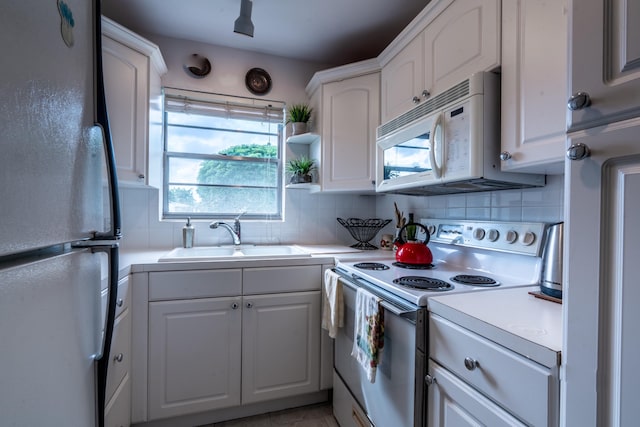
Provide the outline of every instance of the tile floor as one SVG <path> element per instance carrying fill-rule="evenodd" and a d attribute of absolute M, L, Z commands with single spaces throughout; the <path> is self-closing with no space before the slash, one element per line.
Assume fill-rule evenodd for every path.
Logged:
<path fill-rule="evenodd" d="M 339 426 L 332 414 L 332 408 L 330 404 L 326 403 L 285 410 L 239 419 L 207 425 L 201 427 L 339 427 Z"/>

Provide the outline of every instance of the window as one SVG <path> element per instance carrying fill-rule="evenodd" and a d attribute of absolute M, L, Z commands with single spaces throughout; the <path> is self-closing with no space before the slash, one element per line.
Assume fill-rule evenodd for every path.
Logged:
<path fill-rule="evenodd" d="M 225 218 L 234 217 L 243 212 L 243 218 L 264 219 L 282 219 L 282 144 L 284 124 L 284 104 L 278 102 L 165 89 L 164 137 L 164 217 Z"/>

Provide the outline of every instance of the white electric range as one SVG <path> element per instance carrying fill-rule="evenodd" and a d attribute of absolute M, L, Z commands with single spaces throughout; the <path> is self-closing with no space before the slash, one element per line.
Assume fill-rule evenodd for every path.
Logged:
<path fill-rule="evenodd" d="M 344 326 L 338 330 L 334 345 L 334 387 L 333 402 L 334 414 L 340 424 L 346 426 L 354 425 L 354 417 L 359 419 L 360 425 L 426 427 L 426 386 L 424 380 L 427 370 L 427 305 L 430 297 L 463 292 L 480 292 L 513 287 L 536 285 L 539 281 L 542 262 L 541 256 L 547 224 L 537 223 L 470 221 L 439 219 L 420 219 L 430 234 L 429 247 L 433 255 L 432 265 L 413 268 L 396 265 L 394 253 L 389 251 L 389 258 L 370 260 L 338 262 L 334 271 L 339 274 L 344 296 Z M 375 382 L 371 384 L 351 355 L 354 339 L 355 301 L 358 288 L 363 288 L 380 297 L 384 313 L 384 344 Z M 478 279 L 479 284 L 458 283 L 454 278 L 462 275 L 466 279 Z"/>
<path fill-rule="evenodd" d="M 468 221 L 464 220 L 423 219 L 419 221 L 428 229 L 431 235 L 428 245 L 433 255 L 433 263 L 428 266 L 414 266 L 397 263 L 393 252 L 389 252 L 389 257 L 370 261 L 337 262 L 336 271 L 368 283 L 381 291 L 383 297 L 390 294 L 416 306 L 426 307 L 428 297 L 438 294 L 447 293 L 469 292 L 518 286 L 538 285 L 541 265 L 541 253 L 547 224 L 543 223 Z"/>

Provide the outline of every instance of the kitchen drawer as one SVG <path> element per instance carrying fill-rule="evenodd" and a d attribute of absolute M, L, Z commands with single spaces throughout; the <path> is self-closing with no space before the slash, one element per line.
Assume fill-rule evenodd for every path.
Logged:
<path fill-rule="evenodd" d="M 364 411 L 353 397 L 340 377 L 334 371 L 333 376 L 333 396 L 332 403 L 334 416 L 341 427 L 373 427 Z"/>
<path fill-rule="evenodd" d="M 117 318 L 115 322 L 108 371 L 106 395 L 107 400 L 111 398 L 115 391 L 123 380 L 126 374 L 130 371 L 131 363 L 131 311 L 127 311 Z"/>
<path fill-rule="evenodd" d="M 241 295 L 242 289 L 242 269 L 220 269 L 218 270 L 199 270 L 187 271 L 153 272 L 149 273 L 149 301 L 217 297 Z"/>
<path fill-rule="evenodd" d="M 429 346 L 430 358 L 446 368 L 528 424 L 539 426 L 555 425 L 555 421 L 550 419 L 553 412 L 551 400 L 555 398 L 557 382 L 548 369 L 522 356 L 436 315 L 431 313 L 429 327 Z"/>
<path fill-rule="evenodd" d="M 129 375 L 126 375 L 125 378 L 115 392 L 114 396 L 108 402 L 105 408 L 105 427 L 130 427 L 131 399 L 131 389 Z"/>
<path fill-rule="evenodd" d="M 319 264 L 310 266 L 265 267 L 261 268 L 247 268 L 243 270 L 243 295 L 305 291 L 320 290 L 322 282 L 322 268 Z"/>
<path fill-rule="evenodd" d="M 123 311 L 127 309 L 130 303 L 131 293 L 129 283 L 129 278 L 128 276 L 119 280 L 118 285 L 118 293 L 116 301 L 116 307 L 115 318 L 121 315 Z M 102 324 L 104 324 L 104 317 L 106 314 L 106 307 L 108 296 L 108 291 L 105 287 L 102 292 L 101 297 L 101 305 L 102 309 L 101 312 L 103 321 Z"/>

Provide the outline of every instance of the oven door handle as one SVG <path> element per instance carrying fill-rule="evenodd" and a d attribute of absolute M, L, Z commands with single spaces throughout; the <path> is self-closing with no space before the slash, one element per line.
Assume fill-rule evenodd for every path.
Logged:
<path fill-rule="evenodd" d="M 352 289 L 357 291 L 358 285 L 353 281 L 360 283 L 362 287 L 368 290 L 380 298 L 381 298 L 380 305 L 386 310 L 393 314 L 406 319 L 415 323 L 417 316 L 418 307 L 402 306 L 388 300 L 385 296 L 380 294 L 381 292 L 375 289 L 372 289 L 372 286 L 368 284 L 366 280 L 354 274 L 350 277 L 338 270 L 334 269 L 332 270 L 340 275 L 340 281 L 345 285 Z"/>

